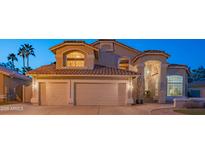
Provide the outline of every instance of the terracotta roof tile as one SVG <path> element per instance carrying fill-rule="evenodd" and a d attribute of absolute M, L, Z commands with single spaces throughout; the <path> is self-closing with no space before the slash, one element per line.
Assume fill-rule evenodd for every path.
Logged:
<path fill-rule="evenodd" d="M 128 76 L 139 75 L 139 73 L 134 72 L 120 69 L 104 66 L 99 65 L 95 65 L 93 70 L 85 69 L 56 69 L 56 65 L 54 64 L 49 64 L 51 65 L 46 65 L 38 68 L 34 70 L 28 72 L 27 75 L 33 75 L 37 74 L 46 75 L 80 75 L 84 76 L 89 75 L 87 76 L 92 75 L 98 76 L 103 75 L 124 75 Z"/>
<path fill-rule="evenodd" d="M 186 67 L 188 68 L 188 66 L 184 64 L 169 64 L 169 67 L 173 67 L 177 66 Z"/>
<path fill-rule="evenodd" d="M 20 79 L 25 80 L 32 80 L 30 78 L 24 75 L 10 69 L 6 68 L 2 66 L 0 66 L 0 73 L 4 74 L 8 76 Z"/>

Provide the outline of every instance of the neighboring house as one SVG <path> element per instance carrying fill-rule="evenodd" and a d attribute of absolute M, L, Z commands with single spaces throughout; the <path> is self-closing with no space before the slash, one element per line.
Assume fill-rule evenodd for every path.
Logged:
<path fill-rule="evenodd" d="M 29 85 L 31 83 L 31 79 L 23 75 L 9 69 L 4 67 L 0 66 L 0 102 L 12 100 L 15 100 L 22 101 L 23 93 L 23 89 L 22 91 L 23 85 Z"/>
<path fill-rule="evenodd" d="M 193 82 L 189 84 L 189 96 L 192 97 L 201 97 L 205 98 L 205 80 L 200 80 L 198 81 L 193 81 Z"/>
<path fill-rule="evenodd" d="M 166 53 L 158 50 L 150 50 L 142 52 L 125 45 L 115 40 L 105 40 L 99 40 L 91 44 L 88 44 L 82 41 L 65 41 L 62 43 L 50 48 L 56 58 L 56 63 L 44 66 L 31 71 L 26 74 L 32 76 L 33 80 L 33 95 L 31 101 L 33 104 L 40 105 L 65 105 L 69 104 L 80 105 L 124 105 L 135 102 L 137 100 L 142 100 L 152 102 L 164 103 L 176 97 L 182 97 L 187 95 L 187 84 L 188 68 L 184 65 L 174 65 L 168 64 L 167 60 L 170 56 Z"/>

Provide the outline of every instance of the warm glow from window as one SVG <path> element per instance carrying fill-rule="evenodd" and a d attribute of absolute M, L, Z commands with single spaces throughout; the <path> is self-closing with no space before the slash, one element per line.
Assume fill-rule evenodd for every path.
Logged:
<path fill-rule="evenodd" d="M 167 79 L 167 96 L 182 96 L 183 94 L 183 77 L 178 75 L 170 75 L 172 76 L 168 76 Z"/>
<path fill-rule="evenodd" d="M 84 67 L 85 65 L 85 55 L 79 52 L 75 51 L 76 52 L 72 52 L 68 54 L 67 55 L 67 66 L 70 67 Z"/>
<path fill-rule="evenodd" d="M 121 69 L 128 70 L 129 68 L 129 60 L 125 58 L 121 58 L 119 62 L 119 68 Z"/>

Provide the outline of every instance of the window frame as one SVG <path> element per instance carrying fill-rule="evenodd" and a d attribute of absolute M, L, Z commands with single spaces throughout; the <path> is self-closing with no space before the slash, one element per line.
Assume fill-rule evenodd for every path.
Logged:
<path fill-rule="evenodd" d="M 80 51 L 72 51 L 68 53 L 65 55 L 65 58 L 66 62 L 65 61 L 66 67 L 71 68 L 84 68 L 86 64 L 85 63 L 86 55 Z M 70 53 L 71 55 L 73 53 L 78 53 L 84 56 L 83 58 L 70 58 L 68 57 Z M 75 66 L 70 66 L 68 65 L 68 61 L 71 61 L 75 63 L 75 65 Z M 76 66 L 77 65 L 76 62 L 78 62 L 81 61 L 83 62 L 83 66 Z"/>
<path fill-rule="evenodd" d="M 121 57 L 120 59 L 119 57 L 118 64 L 118 68 L 121 69 L 125 70 L 129 70 L 130 60 L 130 59 L 125 57 Z M 121 65 L 121 61 L 126 61 L 127 60 L 128 61 L 127 65 L 129 66 L 126 68 L 121 68 L 120 63 Z M 124 64 L 124 63 L 123 62 L 123 64 Z"/>
<path fill-rule="evenodd" d="M 167 96 L 170 97 L 178 97 L 183 96 L 184 88 L 184 77 L 181 75 L 167 75 Z M 172 88 L 176 88 L 179 89 L 181 94 L 173 95 L 170 94 L 170 88 L 171 90 L 170 86 L 172 86 Z M 172 77 L 173 78 L 175 77 L 177 79 L 178 77 L 178 80 L 175 80 L 171 79 L 172 80 L 168 79 Z"/>

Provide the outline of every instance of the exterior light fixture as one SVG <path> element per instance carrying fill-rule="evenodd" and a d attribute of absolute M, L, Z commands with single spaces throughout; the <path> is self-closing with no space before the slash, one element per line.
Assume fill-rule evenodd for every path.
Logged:
<path fill-rule="evenodd" d="M 128 88 L 129 90 L 133 90 L 133 86 L 131 82 L 129 85 L 128 83 Z"/>
<path fill-rule="evenodd" d="M 33 84 L 33 88 L 36 89 L 37 89 L 37 83 L 35 81 Z"/>

